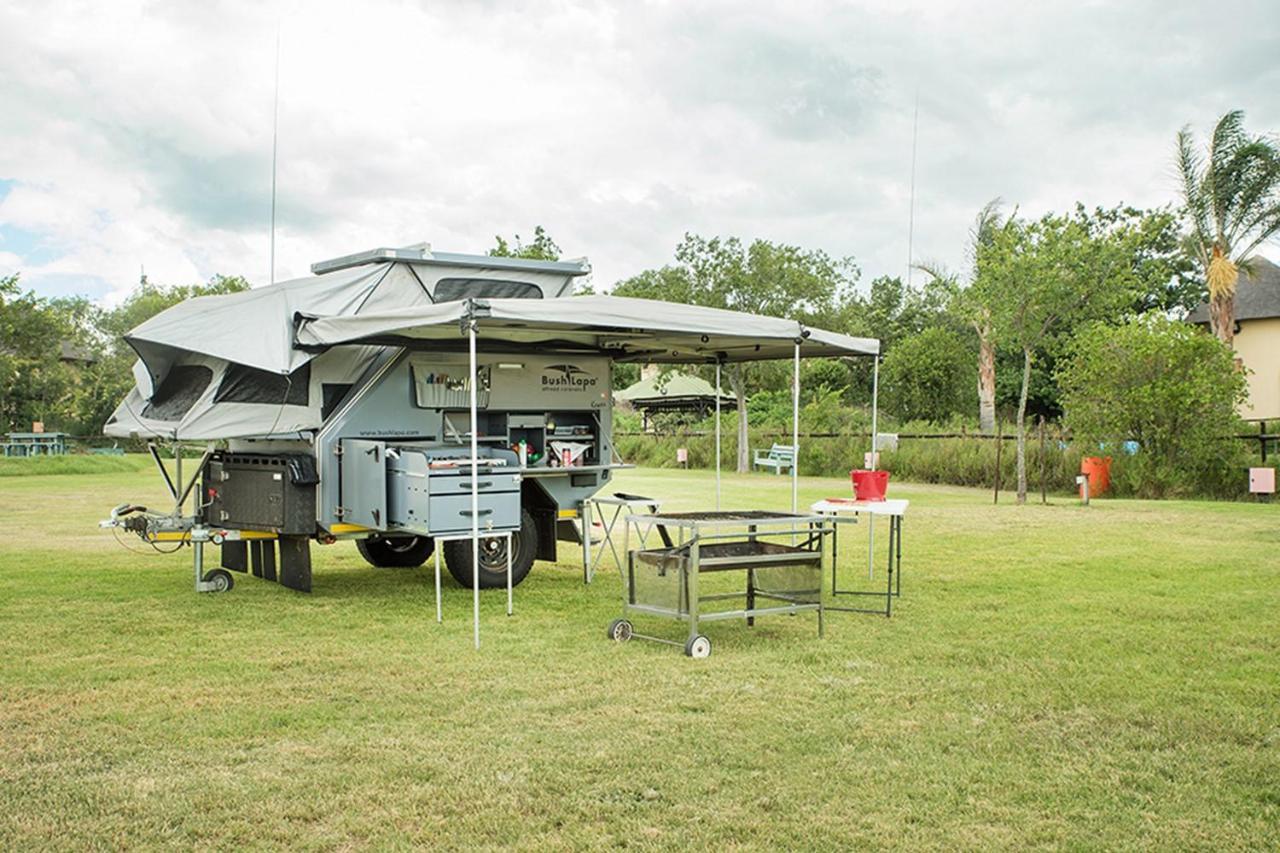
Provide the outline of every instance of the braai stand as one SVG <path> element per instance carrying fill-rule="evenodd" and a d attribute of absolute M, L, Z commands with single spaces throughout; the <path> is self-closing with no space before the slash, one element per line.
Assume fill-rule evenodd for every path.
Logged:
<path fill-rule="evenodd" d="M 703 659 L 711 654 L 711 641 L 699 632 L 700 622 L 745 619 L 749 627 L 757 616 L 816 611 L 819 637 L 823 632 L 822 578 L 826 537 L 834 531 L 829 519 L 818 516 L 759 511 L 722 511 L 627 516 L 622 616 L 609 625 L 608 637 L 620 642 L 636 637 L 680 646 L 676 641 L 635 632 L 628 617 L 636 615 L 656 616 L 688 623 L 688 637 L 683 647 L 687 656 Z M 654 528 L 677 541 L 658 548 L 629 548 L 633 527 L 641 539 Z M 712 573 L 745 571 L 745 588 L 739 591 Z M 702 612 L 704 603 L 744 600 L 742 608 Z"/>

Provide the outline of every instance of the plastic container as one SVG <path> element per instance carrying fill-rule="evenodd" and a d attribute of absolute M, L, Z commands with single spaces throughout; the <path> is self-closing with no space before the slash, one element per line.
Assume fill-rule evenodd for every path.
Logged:
<path fill-rule="evenodd" d="M 855 499 L 862 501 L 884 501 L 890 473 L 885 470 L 854 469 L 850 473 Z"/>
<path fill-rule="evenodd" d="M 1103 494 L 1109 489 L 1110 481 L 1110 468 L 1113 457 L 1083 457 L 1081 461 L 1081 474 L 1087 477 L 1090 496 L 1095 497 Z"/>

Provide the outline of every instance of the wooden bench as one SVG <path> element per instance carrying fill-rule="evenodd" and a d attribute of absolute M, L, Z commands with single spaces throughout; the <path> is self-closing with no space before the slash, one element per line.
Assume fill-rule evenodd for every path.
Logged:
<path fill-rule="evenodd" d="M 758 467 L 772 468 L 775 474 L 780 474 L 785 470 L 790 470 L 795 466 L 796 447 L 788 445 L 775 444 L 767 451 L 759 450 L 755 451 L 753 466 Z"/>

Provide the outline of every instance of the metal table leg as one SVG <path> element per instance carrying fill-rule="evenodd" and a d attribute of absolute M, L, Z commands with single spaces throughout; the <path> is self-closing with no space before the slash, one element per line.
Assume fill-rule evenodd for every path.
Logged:
<path fill-rule="evenodd" d="M 582 526 L 584 585 L 591 582 L 593 569 L 592 562 L 591 530 L 593 519 L 593 502 L 589 498 L 582 500 Z"/>

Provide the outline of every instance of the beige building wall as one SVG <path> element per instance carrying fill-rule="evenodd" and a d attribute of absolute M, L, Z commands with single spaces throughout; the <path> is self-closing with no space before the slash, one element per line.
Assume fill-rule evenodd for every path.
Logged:
<path fill-rule="evenodd" d="M 1280 420 L 1280 317 L 1240 321 L 1240 332 L 1234 337 L 1234 349 L 1248 371 L 1249 399 L 1241 410 L 1241 416 L 1251 420 Z"/>

